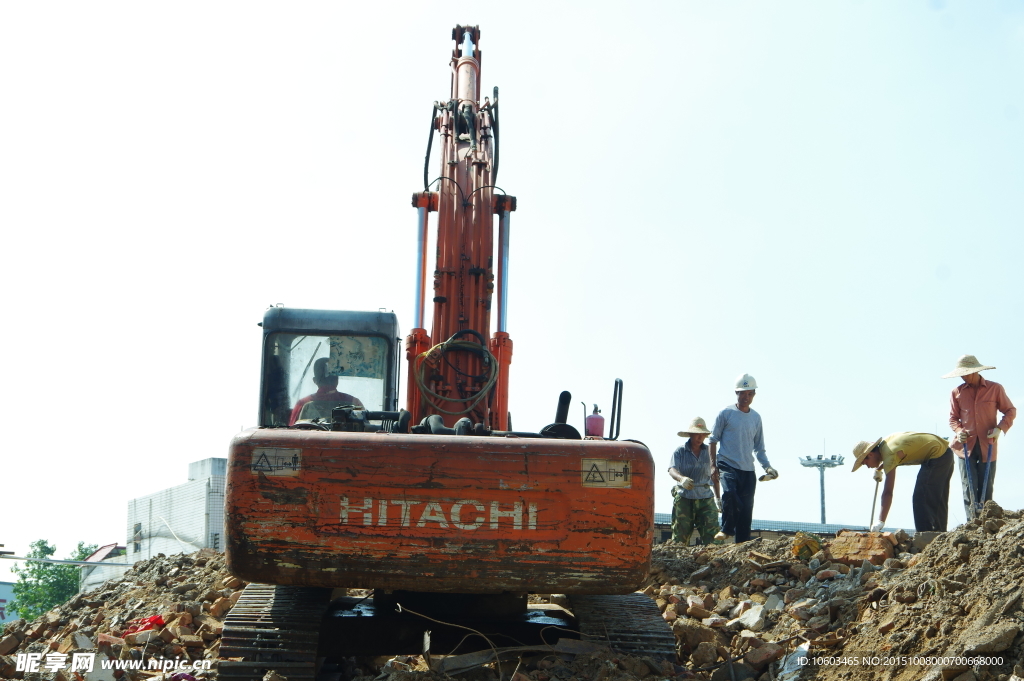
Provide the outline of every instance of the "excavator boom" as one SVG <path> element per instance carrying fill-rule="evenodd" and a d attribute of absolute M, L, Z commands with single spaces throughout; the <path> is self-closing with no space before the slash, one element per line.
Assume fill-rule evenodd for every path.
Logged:
<path fill-rule="evenodd" d="M 510 215 L 516 208 L 516 199 L 496 186 L 499 155 L 497 87 L 493 101 L 485 97 L 481 102 L 480 74 L 482 55 L 479 49 L 480 29 L 458 26 L 452 32 L 456 43 L 451 62 L 451 93 L 447 102 L 434 102 L 424 175 L 424 190 L 413 195 L 412 204 L 417 209 L 418 263 L 414 326 L 406 342 L 408 363 L 407 407 L 415 424 L 433 414 L 449 427 L 461 418 L 469 418 L 491 430 L 508 431 L 508 379 L 513 345 L 506 329 L 508 261 Z M 425 330 L 428 224 L 431 212 L 437 217 L 437 245 L 433 284 L 431 332 Z M 431 144 L 436 133 L 440 143 L 439 174 L 428 181 Z M 491 333 L 491 309 L 497 303 L 497 330 Z M 495 216 L 498 220 L 498 260 L 495 264 Z"/>

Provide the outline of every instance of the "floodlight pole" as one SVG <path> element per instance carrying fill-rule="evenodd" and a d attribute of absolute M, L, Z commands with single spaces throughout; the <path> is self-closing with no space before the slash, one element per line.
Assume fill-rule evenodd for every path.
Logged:
<path fill-rule="evenodd" d="M 820 501 L 821 523 L 823 526 L 826 522 L 825 505 L 825 495 L 824 472 L 824 467 L 818 467 L 820 475 Z"/>
<path fill-rule="evenodd" d="M 825 505 L 825 496 L 824 469 L 843 465 L 844 457 L 838 457 L 825 458 L 821 456 L 814 460 L 811 456 L 799 459 L 801 464 L 806 467 L 813 467 L 819 469 L 820 479 L 820 505 L 821 523 L 823 526 L 826 522 Z"/>

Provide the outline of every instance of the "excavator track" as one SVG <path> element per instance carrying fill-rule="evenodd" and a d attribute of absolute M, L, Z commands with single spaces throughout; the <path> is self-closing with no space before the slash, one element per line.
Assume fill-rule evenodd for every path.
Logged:
<path fill-rule="evenodd" d="M 635 593 L 626 595 L 570 595 L 569 600 L 570 608 L 575 616 L 581 633 L 586 641 L 606 644 L 614 650 L 626 654 L 651 656 L 656 658 L 674 660 L 676 656 L 675 636 L 663 618 L 655 602 L 643 594 Z"/>
<path fill-rule="evenodd" d="M 291 681 L 311 681 L 315 679 L 319 631 L 323 615 L 329 603 L 331 590 L 322 588 L 249 584 L 225 620 L 218 666 L 218 678 L 233 681 L 260 681 L 268 670 L 276 670 Z"/>

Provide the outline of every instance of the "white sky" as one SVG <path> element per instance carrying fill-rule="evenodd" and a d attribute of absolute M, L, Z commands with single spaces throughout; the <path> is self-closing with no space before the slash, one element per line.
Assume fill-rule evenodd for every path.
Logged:
<path fill-rule="evenodd" d="M 415 214 L 408 197 L 420 188 L 430 105 L 449 93 L 450 30 L 457 22 L 482 26 L 483 90 L 501 87 L 502 142 L 499 184 L 520 200 L 513 222 L 509 326 L 514 343 L 511 404 L 516 429 L 538 429 L 552 420 L 559 391 L 572 390 L 576 425 L 582 421 L 581 399 L 609 410 L 613 378 L 625 379 L 623 435 L 649 444 L 659 467 L 657 511 L 670 511 L 668 461 L 681 427 L 697 414 L 709 420 L 732 400 L 733 377 L 747 371 L 756 377 L 769 457 L 782 477 L 758 488 L 755 518 L 815 522 L 819 519 L 818 473 L 798 466 L 799 455 L 848 454 L 854 442 L 908 429 L 947 434 L 948 394 L 956 382 L 939 378 L 965 352 L 999 368 L 986 374 L 1024 403 L 1019 257 L 1024 245 L 1024 3 L 1017 1 L 526 3 L 9 2 L 0 5 L 0 281 L 7 300 L 0 343 L 9 363 L 3 377 L 0 542 L 21 555 L 37 537 L 52 541 L 64 557 L 77 542 L 125 542 L 127 500 L 186 481 L 188 462 L 225 454 L 233 433 L 256 422 L 260 321 L 267 304 L 340 309 L 394 309 L 406 334 L 412 321 Z M 869 473 L 827 472 L 828 522 L 867 524 L 874 487 Z M 1024 507 L 1019 427 L 1003 441 L 995 497 L 1006 507 Z M 889 525 L 912 527 L 913 470 L 900 474 Z M 963 520 L 955 476 L 949 526 Z"/>

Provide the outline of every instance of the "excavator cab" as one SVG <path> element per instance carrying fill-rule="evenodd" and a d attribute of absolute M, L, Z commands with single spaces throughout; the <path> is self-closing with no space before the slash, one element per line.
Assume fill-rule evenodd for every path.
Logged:
<path fill-rule="evenodd" d="M 329 423 L 334 409 L 348 407 L 378 412 L 395 410 L 397 406 L 398 350 L 398 326 L 396 314 L 386 312 L 336 311 L 272 307 L 265 312 L 263 323 L 263 354 L 259 426 L 269 428 Z"/>

